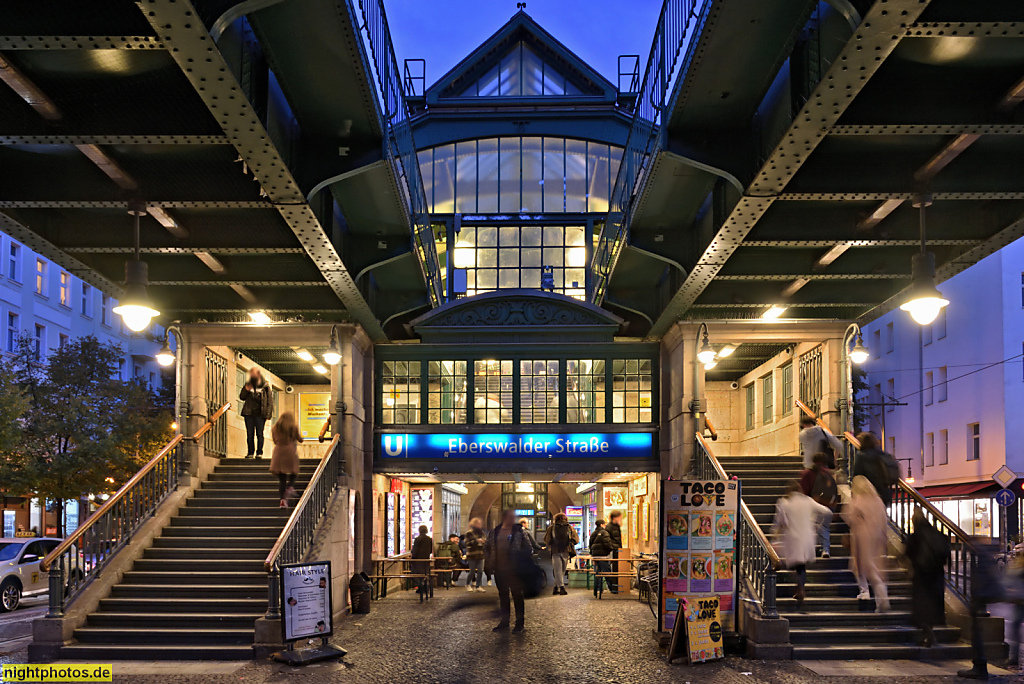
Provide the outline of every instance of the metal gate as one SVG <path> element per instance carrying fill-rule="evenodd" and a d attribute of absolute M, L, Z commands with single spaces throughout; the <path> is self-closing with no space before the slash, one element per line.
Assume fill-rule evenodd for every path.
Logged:
<path fill-rule="evenodd" d="M 799 361 L 799 388 L 800 400 L 816 413 L 820 413 L 822 393 L 822 348 L 819 346 L 800 356 Z"/>
<path fill-rule="evenodd" d="M 207 349 L 205 359 L 206 381 L 205 394 L 208 414 L 212 414 L 227 402 L 227 360 Z M 204 438 L 204 447 L 207 455 L 225 456 L 227 451 L 227 420 L 223 419 L 216 422 Z"/>

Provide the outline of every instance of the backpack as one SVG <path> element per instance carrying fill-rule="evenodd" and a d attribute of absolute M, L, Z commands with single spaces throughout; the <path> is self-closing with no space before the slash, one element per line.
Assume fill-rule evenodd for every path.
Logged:
<path fill-rule="evenodd" d="M 818 453 L 824 454 L 827 458 L 825 466 L 832 470 L 836 469 L 836 458 L 837 456 L 823 428 L 819 426 L 818 429 L 821 434 L 821 438 L 819 444 Z"/>
<path fill-rule="evenodd" d="M 892 486 L 896 485 L 900 479 L 900 472 L 899 465 L 895 458 L 890 454 L 886 452 L 882 452 L 882 462 L 884 466 L 883 474 L 887 485 Z"/>
<path fill-rule="evenodd" d="M 916 563 L 923 572 L 940 572 L 948 561 L 951 548 L 950 543 L 947 537 L 933 528 L 924 531 L 922 542 L 918 547 Z"/>
<path fill-rule="evenodd" d="M 826 469 L 823 468 L 818 470 L 811 491 L 811 498 L 818 503 L 834 510 L 839 500 L 838 488 L 835 479 Z"/>

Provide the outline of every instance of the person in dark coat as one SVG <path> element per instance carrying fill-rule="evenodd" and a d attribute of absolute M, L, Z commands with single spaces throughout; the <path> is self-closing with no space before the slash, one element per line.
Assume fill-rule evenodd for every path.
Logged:
<path fill-rule="evenodd" d="M 935 645 L 934 626 L 945 624 L 944 581 L 944 568 L 949 562 L 950 544 L 948 539 L 931 525 L 920 508 L 913 513 L 913 531 L 907 539 L 904 552 L 912 567 L 912 614 L 915 623 L 922 633 L 920 645 L 930 647 Z"/>
<path fill-rule="evenodd" d="M 891 474 L 894 470 L 898 473 L 898 467 L 893 456 L 885 452 L 880 448 L 878 438 L 872 433 L 866 432 L 858 435 L 857 439 L 862 446 L 857 454 L 851 478 L 862 475 L 868 479 L 875 488 L 887 509 L 891 505 L 893 493 L 893 487 L 896 483 Z"/>
<path fill-rule="evenodd" d="M 566 569 L 570 556 L 570 551 L 574 555 L 574 548 L 580 542 L 575 529 L 569 522 L 565 513 L 560 512 L 555 515 L 553 524 L 547 528 L 544 540 L 550 549 L 551 553 L 554 583 L 553 595 L 567 595 L 565 584 Z"/>
<path fill-rule="evenodd" d="M 431 565 L 430 560 L 433 553 L 433 542 L 428 533 L 427 525 L 421 525 L 418 529 L 419 534 L 414 540 L 411 552 L 411 558 L 414 559 L 412 565 L 416 574 L 424 575 L 419 580 L 417 591 L 421 603 L 429 597 L 431 578 Z"/>
<path fill-rule="evenodd" d="M 263 456 L 264 440 L 264 428 L 266 421 L 273 416 L 273 392 L 271 387 L 265 380 L 259 368 L 254 367 L 249 370 L 249 377 L 247 382 L 240 391 L 239 398 L 243 403 L 240 411 L 245 423 L 247 442 L 247 458 Z"/>
<path fill-rule="evenodd" d="M 486 544 L 486 558 L 494 573 L 494 579 L 499 595 L 501 621 L 492 631 L 503 631 L 509 628 L 511 613 L 511 602 L 515 604 L 516 622 L 512 632 L 522 632 L 524 628 L 524 597 L 522 569 L 532 557 L 533 548 L 522 526 L 515 521 L 515 510 L 509 509 L 502 512 L 501 524 L 490 531 Z"/>
<path fill-rule="evenodd" d="M 611 560 L 603 560 L 611 555 L 614 547 L 611 537 L 605 527 L 604 519 L 597 519 L 595 530 L 591 533 L 589 545 L 590 554 L 594 561 L 596 573 L 611 573 Z M 602 593 L 604 577 L 595 575 L 594 592 L 595 597 Z"/>
<path fill-rule="evenodd" d="M 609 521 L 606 528 L 612 543 L 612 558 L 617 559 L 619 555 L 619 551 L 623 548 L 621 528 L 622 512 L 616 510 L 609 513 Z M 618 585 L 617 578 L 613 577 L 608 577 L 607 582 L 609 589 L 612 594 L 618 594 Z M 618 573 L 618 563 L 614 560 L 609 562 L 610 568 L 609 572 Z"/>
<path fill-rule="evenodd" d="M 988 680 L 987 658 L 985 652 L 984 632 L 978 619 L 987 615 L 988 604 L 999 600 L 1002 586 L 993 555 L 992 539 L 985 537 L 975 537 L 973 541 L 975 552 L 971 558 L 970 574 L 971 588 L 970 610 L 971 618 L 972 647 L 974 655 L 972 668 L 958 671 L 958 677 L 982 680 Z"/>

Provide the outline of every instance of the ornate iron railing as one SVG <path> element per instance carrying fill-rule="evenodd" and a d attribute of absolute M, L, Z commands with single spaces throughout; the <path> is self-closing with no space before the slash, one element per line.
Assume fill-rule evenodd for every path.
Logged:
<path fill-rule="evenodd" d="M 393 169 L 411 220 L 412 247 L 418 258 L 427 287 L 432 306 L 438 306 L 443 300 L 440 265 L 429 217 L 429 212 L 411 128 L 411 114 L 403 87 L 403 75 L 398 66 L 382 0 L 357 0 L 359 12 L 355 11 L 351 0 L 346 0 L 352 17 L 362 17 L 373 68 L 385 127 L 384 156 Z"/>
<path fill-rule="evenodd" d="M 264 567 L 268 574 L 268 608 L 266 614 L 267 619 L 280 619 L 279 566 L 301 561 L 313 540 L 316 528 L 326 513 L 332 497 L 338 486 L 339 476 L 344 472 L 344 460 L 343 449 L 339 448 L 340 436 L 335 434 L 327 447 L 321 460 L 264 563 Z"/>
<path fill-rule="evenodd" d="M 177 488 L 180 475 L 187 470 L 182 448 L 184 441 L 198 442 L 230 408 L 231 403 L 225 403 L 191 438 L 177 434 L 145 465 L 76 530 L 42 560 L 40 569 L 49 573 L 49 617 L 62 617 L 66 605 L 80 593 L 88 581 L 99 575 L 114 555 L 129 542 L 134 534 L 153 514 L 166 497 Z"/>
<path fill-rule="evenodd" d="M 760 604 L 762 617 L 772 619 L 779 617 L 777 606 L 777 572 L 781 564 L 781 560 L 745 502 L 741 498 L 737 538 L 737 557 L 738 575 L 749 587 Z M 711 480 L 725 480 L 730 478 L 724 468 L 714 455 L 703 436 L 697 433 L 693 472 L 698 479 Z"/>
<path fill-rule="evenodd" d="M 610 199 L 609 210 L 592 263 L 592 269 L 595 275 L 594 302 L 600 304 L 605 294 L 608 280 L 627 239 L 633 204 L 645 180 L 650 167 L 664 143 L 661 128 L 673 99 L 671 95 L 679 76 L 693 57 L 693 48 L 686 50 L 685 59 L 681 59 L 694 20 L 702 24 L 707 15 L 706 9 L 713 3 L 706 0 L 664 0 L 645 72 L 633 110 L 633 120 Z"/>

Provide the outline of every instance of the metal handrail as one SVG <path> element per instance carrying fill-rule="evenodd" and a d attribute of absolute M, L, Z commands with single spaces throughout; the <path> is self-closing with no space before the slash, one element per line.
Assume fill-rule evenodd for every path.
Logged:
<path fill-rule="evenodd" d="M 268 573 L 268 600 L 267 619 L 280 619 L 280 614 L 278 577 L 280 564 L 299 562 L 311 543 L 317 526 L 326 513 L 342 472 L 342 458 L 339 454 L 340 435 L 336 434 L 329 443 L 319 464 L 264 562 L 264 568 Z"/>
<path fill-rule="evenodd" d="M 704 418 L 705 426 L 711 435 L 712 441 L 717 441 L 718 437 L 718 433 L 713 424 L 705 413 Z"/>
<path fill-rule="evenodd" d="M 781 559 L 745 502 L 741 498 L 740 505 L 740 517 L 738 527 L 738 553 L 737 563 L 740 575 L 750 586 L 759 600 L 763 617 L 770 619 L 779 617 L 776 604 L 777 594 L 777 572 L 782 564 Z M 710 448 L 704 437 L 697 432 L 698 449 L 696 449 L 694 471 L 698 478 L 712 480 L 728 480 L 729 476 Z"/>
<path fill-rule="evenodd" d="M 80 592 L 88 578 L 96 577 L 117 551 L 125 545 L 168 495 L 177 488 L 180 469 L 184 464 L 180 446 L 185 441 L 197 442 L 231 406 L 230 401 L 216 411 L 192 437 L 177 434 L 90 517 L 40 562 L 40 570 L 49 572 L 49 617 L 63 616 L 65 605 Z"/>
<path fill-rule="evenodd" d="M 331 421 L 327 419 L 324 423 L 320 431 L 318 436 L 318 440 L 322 443 L 328 430 L 329 430 Z"/>

